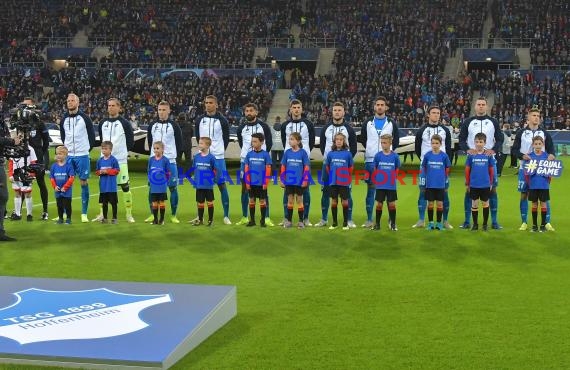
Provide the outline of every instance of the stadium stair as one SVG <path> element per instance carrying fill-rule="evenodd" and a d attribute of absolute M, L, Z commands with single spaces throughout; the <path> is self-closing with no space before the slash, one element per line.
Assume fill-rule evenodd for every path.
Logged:
<path fill-rule="evenodd" d="M 287 114 L 289 107 L 289 97 L 291 93 L 291 89 L 277 89 L 270 108 L 267 119 L 267 123 L 271 125 L 275 122 L 275 117 L 280 115 L 282 123 L 286 120 Z"/>

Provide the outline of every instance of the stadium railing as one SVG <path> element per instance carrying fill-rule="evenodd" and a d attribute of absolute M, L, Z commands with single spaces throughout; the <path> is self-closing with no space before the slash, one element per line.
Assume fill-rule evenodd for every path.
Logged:
<path fill-rule="evenodd" d="M 89 36 L 88 43 L 88 47 L 109 46 L 114 45 L 120 42 L 120 40 L 115 38 L 103 36 Z"/>
<path fill-rule="evenodd" d="M 497 38 L 498 41 L 503 43 L 506 48 L 530 48 L 534 43 L 538 39 L 528 38 Z"/>
<path fill-rule="evenodd" d="M 457 47 L 460 48 L 480 48 L 481 43 L 481 39 L 479 38 L 458 38 L 456 39 Z"/>
<path fill-rule="evenodd" d="M 239 63 L 216 63 L 194 64 L 187 64 L 164 62 L 139 62 L 135 63 L 125 62 L 114 62 L 101 60 L 99 64 L 102 66 L 116 68 L 126 68 L 130 69 L 137 68 L 166 69 L 191 69 L 198 68 L 203 69 L 208 68 L 235 69 L 237 70 L 254 68 L 251 62 Z M 258 68 L 260 68 L 258 63 Z"/>
<path fill-rule="evenodd" d="M 291 42 L 289 38 L 255 38 L 253 44 L 257 47 L 293 47 L 293 43 Z"/>
<path fill-rule="evenodd" d="M 560 71 L 569 71 L 570 69 L 570 65 L 532 65 L 531 68 L 533 70 L 537 70 Z"/>
<path fill-rule="evenodd" d="M 501 70 L 516 70 L 520 69 L 520 64 L 498 64 L 498 69 Z"/>
<path fill-rule="evenodd" d="M 301 47 L 306 48 L 336 48 L 336 40 L 333 38 L 301 38 Z"/>
<path fill-rule="evenodd" d="M 30 68 L 41 68 L 45 67 L 45 62 L 41 61 L 25 61 L 23 62 L 18 62 L 0 63 L 0 68 L 16 68 L 21 67 Z"/>
<path fill-rule="evenodd" d="M 72 37 L 42 37 L 34 39 L 35 42 L 43 44 L 47 44 L 50 47 L 71 47 L 72 45 Z"/>

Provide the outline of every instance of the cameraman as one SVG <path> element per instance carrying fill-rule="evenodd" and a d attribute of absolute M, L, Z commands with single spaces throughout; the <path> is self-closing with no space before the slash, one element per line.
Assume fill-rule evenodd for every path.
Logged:
<path fill-rule="evenodd" d="M 0 215 L 3 215 L 0 218 L 0 242 L 9 241 L 15 241 L 16 239 L 5 234 L 4 225 L 4 218 L 3 216 L 6 212 L 6 206 L 8 199 L 8 189 L 7 178 L 5 168 L 5 157 L 1 156 L 0 159 L 0 168 L 1 166 L 0 175 Z M 9 135 L 9 131 L 7 127 L 2 120 L 0 123 L 0 151 L 3 151 L 5 146 L 15 146 L 20 145 L 20 138 L 18 137 L 11 139 Z"/>
<path fill-rule="evenodd" d="M 36 174 L 36 180 L 40 191 L 40 195 L 43 207 L 42 220 L 48 220 L 48 190 L 45 181 L 45 169 L 49 164 L 49 135 L 47 127 L 39 118 L 35 123 L 34 130 L 30 131 L 29 144 L 35 151 L 37 158 L 37 163 L 43 165 L 43 169 Z M 27 97 L 21 102 L 28 106 L 36 106 L 33 98 Z"/>

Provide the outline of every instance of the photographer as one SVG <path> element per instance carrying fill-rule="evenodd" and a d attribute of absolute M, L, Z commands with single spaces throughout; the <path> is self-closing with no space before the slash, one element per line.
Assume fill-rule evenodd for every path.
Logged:
<path fill-rule="evenodd" d="M 44 165 L 43 169 L 36 174 L 36 180 L 40 191 L 40 195 L 43 207 L 42 220 L 48 220 L 48 190 L 45 181 L 45 168 L 49 163 L 49 135 L 48 130 L 44 123 L 39 118 L 39 113 L 37 119 L 33 122 L 35 126 L 33 130 L 30 131 L 29 140 L 29 144 L 34 150 L 36 154 L 38 164 Z M 35 106 L 34 99 L 27 97 L 21 102 L 27 106 Z"/>
<path fill-rule="evenodd" d="M 8 199 L 8 189 L 7 178 L 5 168 L 5 159 L 3 155 L 0 159 L 0 168 L 1 166 L 0 175 L 0 215 L 4 215 L 6 211 L 6 207 Z M 4 151 L 4 148 L 8 146 L 15 146 L 20 145 L 20 138 L 11 139 L 9 136 L 9 131 L 6 125 L 2 122 L 0 125 L 0 151 Z M 9 241 L 15 241 L 16 239 L 5 234 L 4 225 L 4 217 L 0 217 L 0 242 Z"/>

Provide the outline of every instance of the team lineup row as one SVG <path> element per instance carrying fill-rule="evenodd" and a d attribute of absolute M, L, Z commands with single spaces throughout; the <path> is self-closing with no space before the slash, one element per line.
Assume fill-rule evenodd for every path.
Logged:
<path fill-rule="evenodd" d="M 367 227 L 378 228 L 384 199 L 388 205 L 391 229 L 396 229 L 395 217 L 396 181 L 377 180 L 375 176 L 399 169 L 398 156 L 389 149 L 398 143 L 398 125 L 386 115 L 388 104 L 385 98 L 379 96 L 374 105 L 375 116 L 362 127 L 361 141 L 365 148 L 365 168 L 369 174 L 366 199 Z M 428 122 L 418 132 L 416 139 L 416 151 L 422 163 L 422 173 L 418 203 L 419 219 L 415 227 L 427 226 L 423 218 L 428 208 L 428 229 L 452 228 L 447 221 L 449 202 L 446 187 L 449 181 L 435 185 L 430 182 L 429 169 L 443 171 L 432 179 L 445 179 L 451 140 L 449 130 L 440 123 L 440 107 L 434 106 L 428 109 Z M 333 229 L 338 223 L 336 213 L 339 196 L 343 208 L 344 228 L 354 227 L 350 187 L 336 182 L 346 177 L 342 171 L 352 171 L 353 158 L 356 153 L 356 135 L 350 125 L 344 121 L 344 105 L 336 102 L 332 107 L 333 120 L 322 132 L 321 147 L 325 160 L 323 164 L 323 177 L 327 176 L 330 186 L 323 186 L 322 217 L 317 226 L 327 226 L 329 203 L 332 199 Z M 167 101 L 158 103 L 158 121 L 149 126 L 147 138 L 153 153 L 149 160 L 149 174 L 156 174 L 159 167 L 174 176 L 160 184 L 149 177 L 149 206 L 153 214 L 146 221 L 158 223 L 164 222 L 164 203 L 170 191 L 171 222 L 180 223 L 176 216 L 178 200 L 176 160 L 181 138 L 180 128 L 169 119 L 171 109 Z M 118 99 L 112 98 L 108 101 L 109 117 L 99 124 L 100 139 L 112 144 L 107 157 L 102 146 L 102 157 L 98 162 L 97 173 L 101 178 L 114 176 L 123 193 L 127 222 L 134 222 L 132 215 L 132 195 L 129 188 L 127 157 L 129 148 L 132 144 L 132 131 L 128 122 L 120 116 L 121 105 Z M 88 222 L 87 214 L 89 195 L 89 152 L 94 142 L 93 127 L 89 118 L 79 110 L 79 98 L 71 93 L 67 100 L 68 111 L 60 124 L 62 140 L 68 152 L 70 169 L 80 181 L 82 198 L 82 222 Z M 229 142 L 228 122 L 217 110 L 217 98 L 209 95 L 204 101 L 206 113 L 195 121 L 195 132 L 200 151 L 194 158 L 194 177 L 209 171 L 218 174 L 226 172 L 224 154 Z M 478 173 L 475 169 L 485 164 L 495 167 L 493 156 L 502 145 L 503 135 L 496 120 L 487 115 L 486 99 L 479 98 L 476 105 L 476 115 L 466 120 L 461 128 L 459 146 L 469 154 L 468 161 L 471 173 Z M 271 175 L 262 168 L 272 162 L 268 153 L 271 144 L 268 126 L 257 118 L 257 107 L 253 104 L 245 104 L 244 109 L 246 121 L 238 130 L 238 141 L 241 147 L 241 172 L 250 176 L 258 174 L 264 178 Z M 290 119 L 282 125 L 281 134 L 285 155 L 277 160 L 282 163 L 282 171 L 307 170 L 309 153 L 314 144 L 313 125 L 304 118 L 301 102 L 294 100 L 290 104 Z M 489 213 L 492 221 L 491 228 L 500 229 L 497 217 L 496 170 L 488 170 L 487 177 L 491 182 L 486 192 L 465 191 L 465 222 L 459 227 L 476 229 L 478 225 L 476 202 L 471 198 L 480 199 L 483 205 L 483 224 L 485 230 Z M 242 183 L 241 203 L 242 207 L 242 219 L 237 223 L 253 226 L 255 222 L 255 200 L 259 199 L 262 225 L 272 225 L 271 219 L 266 218 L 266 185 L 254 185 L 258 180 L 246 177 Z M 521 159 L 529 161 L 535 136 L 541 137 L 548 160 L 555 157 L 551 138 L 540 125 L 540 112 L 531 110 L 528 117 L 529 128 L 520 131 L 515 141 Z M 284 185 L 284 226 L 292 227 L 292 209 L 296 202 L 299 214 L 298 228 L 309 224 L 310 193 L 303 183 L 296 185 Z M 535 213 L 535 193 L 527 191 L 526 185 L 534 186 L 521 170 L 519 189 L 521 193 L 521 229 L 527 228 L 528 195 L 533 202 L 533 217 Z M 209 188 L 197 187 L 198 217 L 192 222 L 198 225 L 203 224 L 204 207 L 213 213 L 213 183 Z M 216 182 L 220 191 L 225 223 L 229 225 L 229 196 L 223 176 L 217 176 Z M 544 194 L 540 194 L 541 210 L 545 211 L 542 224 L 543 230 L 553 230 L 549 220 L 549 203 Z M 109 199 L 105 196 L 100 197 L 101 211 L 95 220 L 106 222 L 107 204 L 116 205 L 116 194 Z M 105 172 L 110 163 L 99 163 L 114 157 L 118 165 L 109 174 Z M 381 182 L 393 184 L 393 189 L 382 187 Z M 375 222 L 373 216 L 375 199 L 377 201 Z M 437 209 L 437 217 L 434 223 L 433 211 Z"/>

